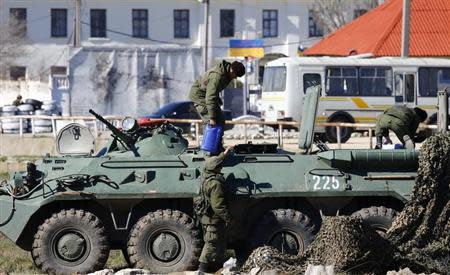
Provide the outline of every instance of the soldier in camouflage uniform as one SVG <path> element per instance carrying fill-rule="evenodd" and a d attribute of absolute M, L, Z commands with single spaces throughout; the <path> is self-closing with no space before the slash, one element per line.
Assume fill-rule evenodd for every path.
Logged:
<path fill-rule="evenodd" d="M 376 124 L 375 133 L 376 139 L 377 141 L 376 148 L 381 149 L 382 145 L 382 138 L 385 137 L 388 143 L 392 143 L 389 137 L 389 130 L 392 130 L 403 144 L 404 147 L 408 149 L 413 149 L 415 146 L 413 138 L 420 123 L 425 121 L 427 117 L 427 113 L 423 110 L 417 107 L 413 109 L 403 106 L 394 106 L 384 111 L 379 117 Z"/>
<path fill-rule="evenodd" d="M 223 104 L 220 98 L 219 93 L 228 86 L 232 80 L 245 74 L 245 68 L 243 64 L 237 61 L 230 63 L 224 60 L 219 65 L 215 66 L 194 82 L 190 92 L 189 97 L 194 103 L 196 109 L 205 124 L 208 123 L 213 126 L 216 125 L 224 125 L 224 117 L 220 107 Z"/>
<path fill-rule="evenodd" d="M 199 271 L 204 272 L 211 271 L 212 268 L 217 268 L 224 259 L 224 255 L 226 250 L 226 224 L 230 224 L 231 216 L 228 209 L 228 204 L 225 184 L 225 180 L 221 171 L 223 161 L 232 148 L 230 147 L 223 152 L 216 156 L 211 157 L 206 160 L 204 170 L 202 176 L 203 178 L 201 190 L 202 195 L 207 203 L 203 214 L 200 219 L 203 231 L 204 244 L 200 259 Z"/>
<path fill-rule="evenodd" d="M 17 106 L 22 105 L 20 104 L 24 104 L 24 102 L 22 100 L 22 96 L 20 95 L 18 95 L 16 99 L 13 101 L 12 105 Z"/>

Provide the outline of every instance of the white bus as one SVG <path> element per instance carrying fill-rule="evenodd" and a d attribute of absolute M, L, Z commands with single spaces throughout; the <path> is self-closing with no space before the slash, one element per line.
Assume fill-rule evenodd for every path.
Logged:
<path fill-rule="evenodd" d="M 317 122 L 375 123 L 377 116 L 385 109 L 396 104 L 402 104 L 410 107 L 417 106 L 427 111 L 430 118 L 426 121 L 430 124 L 436 124 L 436 117 L 437 92 L 450 85 L 450 59 L 384 57 L 376 58 L 340 57 L 296 57 L 292 58 L 281 58 L 267 63 L 264 70 L 263 89 L 260 104 L 263 118 L 267 121 L 282 120 L 300 120 L 302 98 L 307 88 L 314 83 L 320 83 L 323 88 L 318 113 Z M 325 133 L 328 141 L 333 142 L 337 140 L 335 127 L 316 127 L 316 132 Z M 345 142 L 351 136 L 352 128 L 341 128 L 341 141 Z"/>

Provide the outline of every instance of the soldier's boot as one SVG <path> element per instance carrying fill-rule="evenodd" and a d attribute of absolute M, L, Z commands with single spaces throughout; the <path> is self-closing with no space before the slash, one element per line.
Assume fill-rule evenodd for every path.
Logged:
<path fill-rule="evenodd" d="M 377 136 L 376 139 L 376 144 L 375 149 L 382 149 L 382 147 L 383 137 L 381 136 Z"/>
<path fill-rule="evenodd" d="M 411 137 L 408 136 L 410 135 L 405 135 L 403 138 L 406 150 L 407 149 L 414 149 L 415 147 L 414 141 L 413 141 Z"/>
<path fill-rule="evenodd" d="M 208 264 L 206 263 L 201 262 L 199 263 L 198 272 L 201 273 L 205 273 L 209 271 L 208 268 Z"/>

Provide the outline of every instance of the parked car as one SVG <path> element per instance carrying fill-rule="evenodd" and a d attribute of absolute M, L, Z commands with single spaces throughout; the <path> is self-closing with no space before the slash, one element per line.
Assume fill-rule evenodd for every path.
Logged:
<path fill-rule="evenodd" d="M 161 107 L 160 109 L 153 113 L 148 115 L 145 115 L 144 118 L 156 118 L 179 119 L 201 119 L 197 112 L 192 101 L 180 101 L 176 102 L 170 103 Z M 174 125 L 182 129 L 184 133 L 191 133 L 191 124 L 183 123 L 174 123 Z M 231 110 L 223 110 L 224 116 L 226 120 L 232 120 Z M 225 130 L 229 130 L 233 128 L 233 125 L 225 125 Z"/>

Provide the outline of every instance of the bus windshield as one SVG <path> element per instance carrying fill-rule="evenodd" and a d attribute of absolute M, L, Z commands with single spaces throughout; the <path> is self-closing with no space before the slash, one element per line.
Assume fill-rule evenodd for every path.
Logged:
<path fill-rule="evenodd" d="M 282 66 L 278 66 L 280 67 L 266 67 L 264 71 L 263 86 L 263 92 L 284 91 L 286 87 L 286 67 Z"/>

